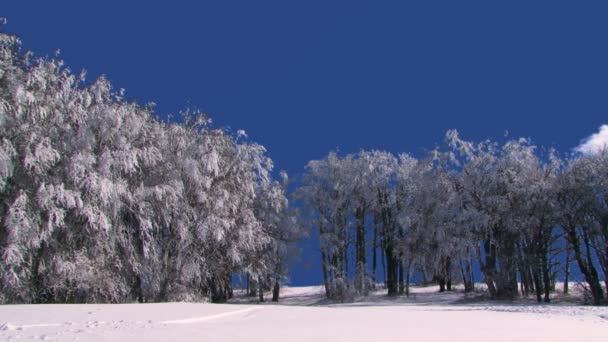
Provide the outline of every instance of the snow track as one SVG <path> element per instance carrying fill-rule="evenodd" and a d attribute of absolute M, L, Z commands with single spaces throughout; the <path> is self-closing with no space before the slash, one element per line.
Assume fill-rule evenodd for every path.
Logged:
<path fill-rule="evenodd" d="M 262 309 L 264 307 L 253 307 L 249 308 L 235 311 L 227 312 L 214 315 L 198 317 L 191 318 L 178 320 L 171 320 L 160 322 L 166 324 L 190 324 L 202 322 L 212 320 L 218 319 L 226 317 L 234 316 Z"/>
<path fill-rule="evenodd" d="M 323 287 L 285 288 L 283 300 L 279 305 L 272 303 L 245 305 L 244 301 L 253 300 L 244 294 L 235 298 L 239 304 L 176 303 L 131 304 L 0 305 L 0 341 L 102 341 L 151 342 L 178 341 L 182 342 L 209 341 L 233 342 L 240 341 L 291 342 L 330 341 L 337 342 L 362 342 L 394 339 L 401 336 L 409 340 L 471 342 L 549 341 L 553 342 L 604 341 L 608 335 L 608 307 L 530 303 L 478 302 L 467 303 L 459 300 L 465 295 L 461 292 L 438 293 L 436 288 L 413 288 L 412 297 L 388 298 L 382 290 L 355 303 L 347 304 L 329 303 L 323 300 Z"/>

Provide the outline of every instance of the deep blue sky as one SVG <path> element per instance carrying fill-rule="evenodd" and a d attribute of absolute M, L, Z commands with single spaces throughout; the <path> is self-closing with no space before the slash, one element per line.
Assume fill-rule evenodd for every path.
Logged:
<path fill-rule="evenodd" d="M 511 136 L 531 137 L 539 145 L 552 146 L 566 153 L 608 120 L 608 2 L 512 1 L 212 1 L 171 1 L 161 5 L 151 1 L 12 1 L 3 2 L 0 15 L 9 18 L 5 30 L 21 36 L 25 48 L 46 56 L 61 48 L 61 56 L 74 71 L 86 69 L 91 80 L 104 73 L 117 88 L 126 88 L 128 97 L 143 102 L 155 101 L 160 116 L 191 106 L 207 111 L 217 125 L 246 130 L 252 139 L 266 146 L 277 167 L 298 175 L 308 160 L 323 157 L 330 149 L 339 148 L 343 153 L 357 152 L 360 148 L 419 153 L 441 142 L 446 129 L 457 128 L 466 139 L 501 137 L 507 129 Z M 305 249 L 304 260 L 291 275 L 294 284 L 320 282 L 320 271 L 315 267 L 307 272 L 302 264 L 315 263 L 311 249 Z"/>

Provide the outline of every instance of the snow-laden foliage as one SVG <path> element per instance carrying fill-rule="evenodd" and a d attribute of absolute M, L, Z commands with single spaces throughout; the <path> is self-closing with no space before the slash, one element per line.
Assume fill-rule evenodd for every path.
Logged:
<path fill-rule="evenodd" d="M 295 217 L 288 207 L 284 186 L 271 179 L 272 164 L 263 146 L 247 141 L 244 131 L 232 136 L 219 129 L 212 128 L 203 114 L 185 111 L 182 123 L 164 123 L 155 118 L 151 107 L 126 101 L 122 92 L 115 92 L 104 77 L 85 85 L 84 75 L 77 77 L 57 59 L 33 59 L 30 54 L 21 54 L 19 38 L 5 34 L 0 35 L 0 302 L 58 302 L 75 301 L 122 302 L 136 300 L 183 300 L 207 297 L 220 301 L 229 296 L 233 273 L 245 273 L 260 279 L 274 274 L 278 282 L 285 274 L 286 259 L 291 250 L 288 246 L 299 236 Z"/>
<path fill-rule="evenodd" d="M 476 143 L 463 140 L 456 130 L 446 132 L 446 148 L 433 150 L 427 157 L 418 160 L 406 154 L 398 156 L 378 151 L 363 151 L 342 157 L 332 151 L 325 159 L 309 161 L 303 185 L 296 192 L 307 210 L 308 225 L 318 231 L 326 293 L 329 298 L 347 300 L 366 293 L 369 286 L 375 286 L 378 263 L 382 263 L 383 278 L 389 295 L 407 294 L 412 273 L 419 272 L 425 282 L 437 281 L 441 290 L 450 290 L 453 282 L 462 282 L 467 291 L 473 290 L 475 267 L 479 267 L 492 298 L 513 298 L 519 295 L 535 295 L 538 301 L 549 301 L 558 274 L 565 274 L 567 284 L 570 260 L 575 260 L 589 287 L 593 301 L 596 305 L 604 300 L 600 270 L 605 280 L 608 272 L 608 151 L 574 156 L 566 164 L 551 150 L 545 151 L 536 147 L 527 139 L 512 139 L 501 143 L 489 140 Z"/>

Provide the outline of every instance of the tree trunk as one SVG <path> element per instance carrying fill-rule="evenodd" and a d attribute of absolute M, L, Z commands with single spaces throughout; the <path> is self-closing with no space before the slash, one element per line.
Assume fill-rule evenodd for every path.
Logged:
<path fill-rule="evenodd" d="M 484 281 L 486 284 L 491 298 L 495 299 L 497 296 L 497 290 L 494 281 L 495 276 L 496 272 L 496 247 L 488 240 L 484 240 L 483 245 L 484 252 L 485 256 L 485 262 L 480 261 L 481 270 L 484 276 Z M 479 255 L 479 259 L 481 259 L 481 252 Z"/>
<path fill-rule="evenodd" d="M 260 276 L 258 283 L 258 290 L 259 300 L 260 302 L 264 302 L 265 301 L 264 296 L 264 288 L 262 280 L 262 279 Z"/>
<path fill-rule="evenodd" d="M 604 282 L 606 291 L 608 291 L 608 214 L 601 219 L 601 227 L 600 232 L 597 240 L 602 241 L 601 235 L 603 238 L 603 242 L 599 243 L 596 241 L 595 245 L 597 250 L 596 254 L 597 254 L 604 277 Z"/>
<path fill-rule="evenodd" d="M 273 289 L 273 293 L 272 302 L 277 302 L 279 301 L 280 285 L 278 278 L 275 278 L 275 281 Z"/>
<path fill-rule="evenodd" d="M 134 288 L 136 292 L 135 294 L 138 302 L 140 303 L 144 303 L 144 298 L 142 284 L 141 276 L 138 275 L 137 274 L 135 283 Z"/>
<path fill-rule="evenodd" d="M 473 291 L 475 282 L 473 268 L 473 261 L 472 257 L 469 257 L 468 264 L 467 262 L 466 268 L 469 275 L 470 283 L 469 281 L 470 287 L 470 291 Z"/>
<path fill-rule="evenodd" d="M 321 252 L 322 256 L 322 265 L 323 281 L 327 298 L 330 298 L 330 291 L 329 280 L 328 276 L 329 276 L 327 268 L 327 258 L 324 252 L 323 251 Z"/>
<path fill-rule="evenodd" d="M 405 294 L 408 298 L 409 296 L 410 288 L 411 270 L 411 259 L 408 260 L 407 268 L 406 281 L 405 290 Z"/>
<path fill-rule="evenodd" d="M 365 293 L 366 291 L 365 287 L 366 283 L 366 260 L 365 237 L 365 210 L 361 207 L 356 209 L 355 215 L 357 223 L 356 236 L 356 259 L 355 282 L 355 289 L 360 293 Z"/>
<path fill-rule="evenodd" d="M 45 302 L 43 291 L 43 278 L 40 272 L 40 265 L 45 255 L 46 247 L 46 242 L 42 241 L 35 254 L 33 261 L 32 269 L 31 274 L 31 281 L 33 288 L 33 293 L 34 297 L 32 299 L 33 303 L 41 303 Z"/>
<path fill-rule="evenodd" d="M 387 265 L 387 255 L 386 248 L 383 248 L 381 252 L 382 252 L 382 264 L 383 276 L 384 288 L 388 288 L 388 284 Z"/>
<path fill-rule="evenodd" d="M 534 291 L 534 287 L 533 276 L 531 276 L 529 268 L 527 267 L 527 263 L 523 262 L 520 262 L 520 268 L 519 272 L 521 281 L 520 286 L 520 290 L 523 296 L 526 297 L 531 293 Z"/>
<path fill-rule="evenodd" d="M 452 291 L 451 271 L 451 258 L 447 256 L 445 273 L 446 281 L 446 290 L 448 291 Z"/>
<path fill-rule="evenodd" d="M 400 259 L 399 262 L 399 271 L 398 269 L 399 277 L 399 295 L 404 294 L 405 289 L 404 278 L 404 269 L 403 260 Z"/>
<path fill-rule="evenodd" d="M 250 297 L 254 297 L 257 295 L 258 289 L 258 285 L 259 285 L 252 277 L 248 275 L 248 296 Z"/>
<path fill-rule="evenodd" d="M 535 269 L 533 273 L 533 280 L 535 284 L 535 292 L 537 300 L 540 304 L 541 300 L 542 302 L 543 285 L 541 282 L 541 277 L 542 277 L 540 269 L 536 266 Z"/>
<path fill-rule="evenodd" d="M 576 231 L 576 226 L 571 226 L 566 228 L 569 241 L 579 268 L 585 277 L 585 280 L 590 287 L 594 306 L 595 305 L 600 305 L 604 298 L 603 290 L 599 281 L 599 277 L 592 260 L 588 240 L 584 232 L 584 237 L 586 250 L 585 257 L 581 250 L 580 241 Z"/>
<path fill-rule="evenodd" d="M 465 291 L 465 293 L 470 291 L 468 289 L 469 287 L 468 281 L 462 262 L 462 260 L 460 260 L 460 269 L 463 282 Z"/>
<path fill-rule="evenodd" d="M 339 270 L 337 277 L 345 279 L 348 279 L 349 275 L 349 269 L 348 250 L 349 246 L 347 230 L 346 228 L 347 226 L 346 217 L 342 217 L 345 215 L 340 214 L 338 217 L 338 225 L 340 232 L 340 246 L 343 248 L 337 252 L 339 252 L 339 264 L 337 264 L 335 268 Z M 340 209 L 340 213 L 342 213 L 342 209 Z"/>
<path fill-rule="evenodd" d="M 551 280 L 549 272 L 549 267 L 547 254 L 547 250 L 546 245 L 544 249 L 543 247 L 541 258 L 542 258 L 542 267 L 544 286 L 544 302 L 550 302 L 550 297 L 549 295 L 552 288 Z"/>
<path fill-rule="evenodd" d="M 374 290 L 376 288 L 377 276 L 377 260 L 378 238 L 378 221 L 377 214 L 374 214 L 374 223 L 373 242 L 372 251 L 373 249 L 372 258 L 372 282 Z"/>
<path fill-rule="evenodd" d="M 397 273 L 398 263 L 394 255 L 393 249 L 390 242 L 386 249 L 387 269 L 387 281 L 388 295 L 393 296 L 398 295 Z"/>
<path fill-rule="evenodd" d="M 331 292 L 328 266 L 329 262 L 329 258 L 327 254 L 324 249 L 323 242 L 321 240 L 321 246 L 320 250 L 321 254 L 321 264 L 322 268 L 323 280 L 326 296 L 327 298 L 331 298 L 332 293 Z M 318 237 L 322 240 L 325 230 L 322 220 L 319 220 L 319 232 L 320 236 Z M 322 209 L 319 207 L 319 213 L 322 214 Z"/>
<path fill-rule="evenodd" d="M 499 225 L 495 228 L 494 235 L 496 239 L 500 242 L 500 249 L 498 250 L 498 254 L 500 266 L 496 278 L 496 294 L 497 298 L 510 300 L 515 298 L 518 294 L 516 253 L 515 242 L 516 240 L 511 233 L 507 232 L 504 228 Z"/>
<path fill-rule="evenodd" d="M 461 258 L 460 264 L 461 268 L 461 272 L 463 279 L 464 289 L 466 293 L 473 291 L 474 287 L 474 283 L 471 264 L 472 264 L 472 260 L 464 260 L 464 267 L 463 265 L 463 261 Z"/>
<path fill-rule="evenodd" d="M 563 292 L 564 294 L 568 294 L 569 290 L 569 285 L 570 265 L 570 250 L 568 241 L 566 241 L 566 255 L 564 273 L 564 277 Z"/>
<path fill-rule="evenodd" d="M 439 292 L 445 292 L 446 288 L 445 287 L 446 284 L 445 279 L 443 276 L 438 276 L 437 279 L 439 286 Z"/>
<path fill-rule="evenodd" d="M 209 287 L 210 294 L 210 298 L 213 304 L 214 303 L 222 303 L 226 302 L 226 298 L 225 287 L 219 282 L 217 278 L 213 277 L 210 281 L 210 289 Z"/>

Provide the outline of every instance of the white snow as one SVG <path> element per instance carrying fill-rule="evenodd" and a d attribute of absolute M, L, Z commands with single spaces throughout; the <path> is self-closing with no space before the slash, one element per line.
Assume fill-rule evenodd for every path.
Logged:
<path fill-rule="evenodd" d="M 231 316 L 250 312 L 261 309 L 263 307 L 251 307 L 245 309 L 227 312 L 214 315 L 210 315 L 178 320 L 172 320 L 160 322 L 166 324 L 189 324 L 201 322 Z"/>
<path fill-rule="evenodd" d="M 389 299 L 382 290 L 351 304 L 332 304 L 323 299 L 323 287 L 283 288 L 283 301 L 278 305 L 267 302 L 261 305 L 241 304 L 255 299 L 239 294 L 233 304 L 179 303 L 135 304 L 100 304 L 6 305 L 0 306 L 0 341 L 48 340 L 53 341 L 228 341 L 347 341 L 351 342 L 396 339 L 468 341 L 543 341 L 604 340 L 608 335 L 608 307 L 597 307 L 574 305 L 563 302 L 548 305 L 524 301 L 511 303 L 465 300 L 462 291 L 438 293 L 436 287 L 413 287 L 411 296 Z"/>

